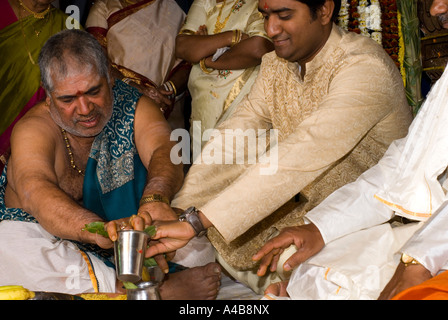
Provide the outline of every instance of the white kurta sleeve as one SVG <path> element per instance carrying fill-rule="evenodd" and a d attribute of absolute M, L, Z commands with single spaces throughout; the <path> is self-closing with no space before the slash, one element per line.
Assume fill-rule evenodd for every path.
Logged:
<path fill-rule="evenodd" d="M 388 174 L 394 170 L 402 151 L 405 142 L 405 138 L 393 142 L 379 163 L 365 172 L 355 181 L 342 187 L 334 192 L 315 208 L 306 214 L 306 218 L 318 227 L 326 244 L 327 243 L 350 233 L 386 222 L 393 216 L 394 212 L 388 207 L 374 197 L 376 193 L 383 188 L 383 183 Z"/>
<path fill-rule="evenodd" d="M 411 238 L 403 247 L 401 251 L 411 256 L 418 261 L 430 271 L 433 276 L 443 269 L 446 269 L 448 262 L 448 203 L 446 200 L 439 208 L 423 225 Z"/>

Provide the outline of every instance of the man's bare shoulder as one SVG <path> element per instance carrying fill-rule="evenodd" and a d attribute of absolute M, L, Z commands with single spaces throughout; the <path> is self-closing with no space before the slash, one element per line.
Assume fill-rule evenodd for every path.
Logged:
<path fill-rule="evenodd" d="M 12 134 L 12 138 L 17 135 L 21 136 L 27 134 L 25 135 L 30 135 L 39 134 L 48 135 L 56 129 L 56 125 L 52 119 L 50 114 L 48 105 L 45 104 L 45 102 L 41 102 L 28 111 L 17 123 L 14 128 Z M 38 136 L 35 137 L 38 138 Z"/>
<path fill-rule="evenodd" d="M 45 155 L 54 155 L 55 147 L 56 144 L 60 135 L 57 126 L 51 117 L 48 106 L 43 103 L 39 103 L 25 114 L 25 116 L 20 119 L 14 127 L 10 140 L 12 152 L 11 156 L 18 155 L 21 157 L 30 152 Z"/>
<path fill-rule="evenodd" d="M 136 115 L 138 115 L 138 113 L 148 112 L 157 117 L 153 120 L 157 121 L 160 117 L 164 118 L 163 113 L 160 109 L 160 107 L 155 101 L 148 97 L 144 95 L 142 95 L 138 101 L 137 103 L 136 110 Z"/>
<path fill-rule="evenodd" d="M 48 177 L 48 173 L 54 172 L 55 155 L 57 136 L 57 127 L 50 115 L 48 107 L 43 103 L 39 103 L 27 112 L 17 123 L 14 127 L 11 137 L 11 155 L 8 164 L 8 182 L 9 194 L 8 201 L 17 201 L 12 194 L 11 190 L 15 190 L 23 181 L 31 182 L 34 178 L 39 181 L 44 181 L 43 176 Z"/>
<path fill-rule="evenodd" d="M 171 128 L 160 109 L 159 105 L 149 98 L 145 96 L 141 96 L 141 97 L 137 103 L 135 114 L 135 122 L 134 124 L 137 136 L 144 135 L 154 129 L 160 130 L 160 133 L 164 134 L 164 135 L 171 132 Z"/>

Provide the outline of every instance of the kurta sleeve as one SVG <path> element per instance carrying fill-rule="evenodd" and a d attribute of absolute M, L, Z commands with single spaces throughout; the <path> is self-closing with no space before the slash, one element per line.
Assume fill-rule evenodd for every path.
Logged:
<path fill-rule="evenodd" d="M 407 242 L 400 251 L 405 253 L 411 256 L 418 261 L 430 271 L 433 276 L 437 275 L 442 269 L 446 269 L 448 265 L 448 246 L 447 248 L 448 238 L 447 228 L 448 222 L 448 203 L 446 200 L 439 208 Z"/>
<path fill-rule="evenodd" d="M 288 135 L 276 145 L 271 145 L 269 158 L 274 162 L 269 165 L 277 167 L 276 173 L 259 174 L 266 165 L 260 162 L 245 168 L 237 179 L 204 205 L 201 209 L 225 239 L 231 241 L 284 204 L 343 157 L 353 150 L 363 137 L 379 122 L 391 113 L 390 98 L 394 96 L 395 84 L 387 82 L 389 70 L 381 63 L 376 63 L 374 58 L 368 61 L 353 63 L 348 62 L 335 76 L 328 89 L 328 93 L 317 108 Z M 261 87 L 263 92 L 268 92 L 273 89 Z M 239 118 L 240 110 L 230 120 Z M 255 110 L 259 115 L 264 113 L 260 110 Z"/>
<path fill-rule="evenodd" d="M 325 243 L 330 242 L 345 235 L 386 222 L 393 216 L 394 212 L 387 206 L 375 198 L 376 193 L 383 188 L 383 183 L 390 172 L 394 170 L 400 156 L 405 143 L 405 139 L 401 139 L 393 142 L 379 163 L 359 176 L 357 180 L 342 187 L 334 192 L 324 200 L 316 207 L 307 213 L 305 218 L 315 224 L 321 233 Z"/>

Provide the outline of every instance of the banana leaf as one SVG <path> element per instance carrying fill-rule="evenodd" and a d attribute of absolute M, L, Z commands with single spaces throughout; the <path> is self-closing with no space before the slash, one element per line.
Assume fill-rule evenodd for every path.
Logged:
<path fill-rule="evenodd" d="M 412 108 L 413 114 L 416 115 L 423 102 L 421 90 L 422 65 L 421 62 L 421 43 L 419 23 L 417 8 L 418 4 L 418 0 L 397 0 L 398 9 L 401 15 L 401 21 L 403 40 L 405 49 L 403 65 L 405 72 L 405 86 L 408 102 Z"/>

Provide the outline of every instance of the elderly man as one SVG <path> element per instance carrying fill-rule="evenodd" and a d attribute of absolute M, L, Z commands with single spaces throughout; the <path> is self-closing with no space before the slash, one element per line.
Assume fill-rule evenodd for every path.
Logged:
<path fill-rule="evenodd" d="M 42 49 L 39 60 L 43 85 L 47 94 L 46 100 L 34 108 L 16 125 L 11 139 L 12 149 L 11 157 L 2 175 L 0 221 L 0 285 L 19 284 L 31 290 L 73 293 L 92 292 L 115 292 L 116 279 L 105 249 L 112 248 L 112 240 L 82 229 L 87 223 L 98 221 L 108 221 L 116 227 L 123 219 L 139 212 L 149 212 L 158 219 L 172 219 L 174 214 L 170 208 L 169 202 L 182 183 L 182 168 L 172 164 L 169 158 L 171 146 L 169 139 L 171 130 L 156 104 L 122 81 L 110 83 L 108 62 L 99 43 L 88 32 L 77 30 L 66 30 L 50 38 Z M 172 274 L 161 288 L 162 299 L 192 298 L 205 299 L 215 298 L 219 284 L 220 268 L 214 263 Z M 161 261 L 163 269 L 168 266 Z"/>
<path fill-rule="evenodd" d="M 263 15 L 268 36 L 273 40 L 275 51 L 265 55 L 254 85 L 233 116 L 222 124 L 211 142 L 205 145 L 202 154 L 203 163 L 197 163 L 192 166 L 183 186 L 171 205 L 185 209 L 194 206 L 200 211 L 196 219 L 195 210 L 187 215 L 194 228 L 184 222 L 158 227 L 157 238 L 172 237 L 181 241 L 175 243 L 165 238 L 160 245 L 150 248 L 148 254 L 173 250 L 185 243 L 203 228 L 215 226 L 208 230 L 208 236 L 219 253 L 218 259 L 232 275 L 260 292 L 272 281 L 288 275 L 273 273 L 258 279 L 252 257 L 266 241 L 284 227 L 303 223 L 303 216 L 333 191 L 347 183 L 354 181 L 360 174 L 377 163 L 393 140 L 404 137 L 412 118 L 404 93 L 401 77 L 392 60 L 379 45 L 369 38 L 344 31 L 333 23 L 341 1 L 260 0 L 258 9 Z M 265 133 L 272 128 L 278 131 L 278 144 L 273 134 L 267 156 L 257 150 L 259 162 L 253 163 L 207 164 L 207 150 L 220 151 L 217 146 L 221 143 L 226 147 L 228 137 L 242 135 L 246 132 Z M 234 151 L 233 147 L 222 152 L 225 158 Z"/>
<path fill-rule="evenodd" d="M 446 126 L 448 117 L 447 100 L 448 74 L 446 70 L 440 80 L 435 84 L 413 123 L 406 138 L 394 142 L 379 163 L 359 177 L 357 181 L 336 191 L 305 216 L 310 224 L 284 229 L 279 236 L 268 242 L 254 258 L 262 261 L 258 274 L 263 275 L 271 263 L 271 271 L 282 267 L 288 270 L 295 268 L 289 281 L 272 285 L 266 292 L 278 295 L 287 295 L 294 299 L 312 298 L 317 299 L 388 299 L 407 289 L 433 277 L 448 268 L 448 241 L 446 227 L 448 223 L 447 172 L 447 156 L 448 144 Z M 432 15 L 438 17 L 444 28 L 448 28 L 448 0 L 434 0 L 430 10 Z M 282 265 L 277 266 L 278 254 L 292 245 L 298 250 Z M 428 284 L 426 292 L 431 293 L 431 283 L 443 283 L 446 292 L 446 274 Z M 402 297 L 419 297 L 407 291 Z M 393 216 L 401 218 L 387 224 Z"/>

